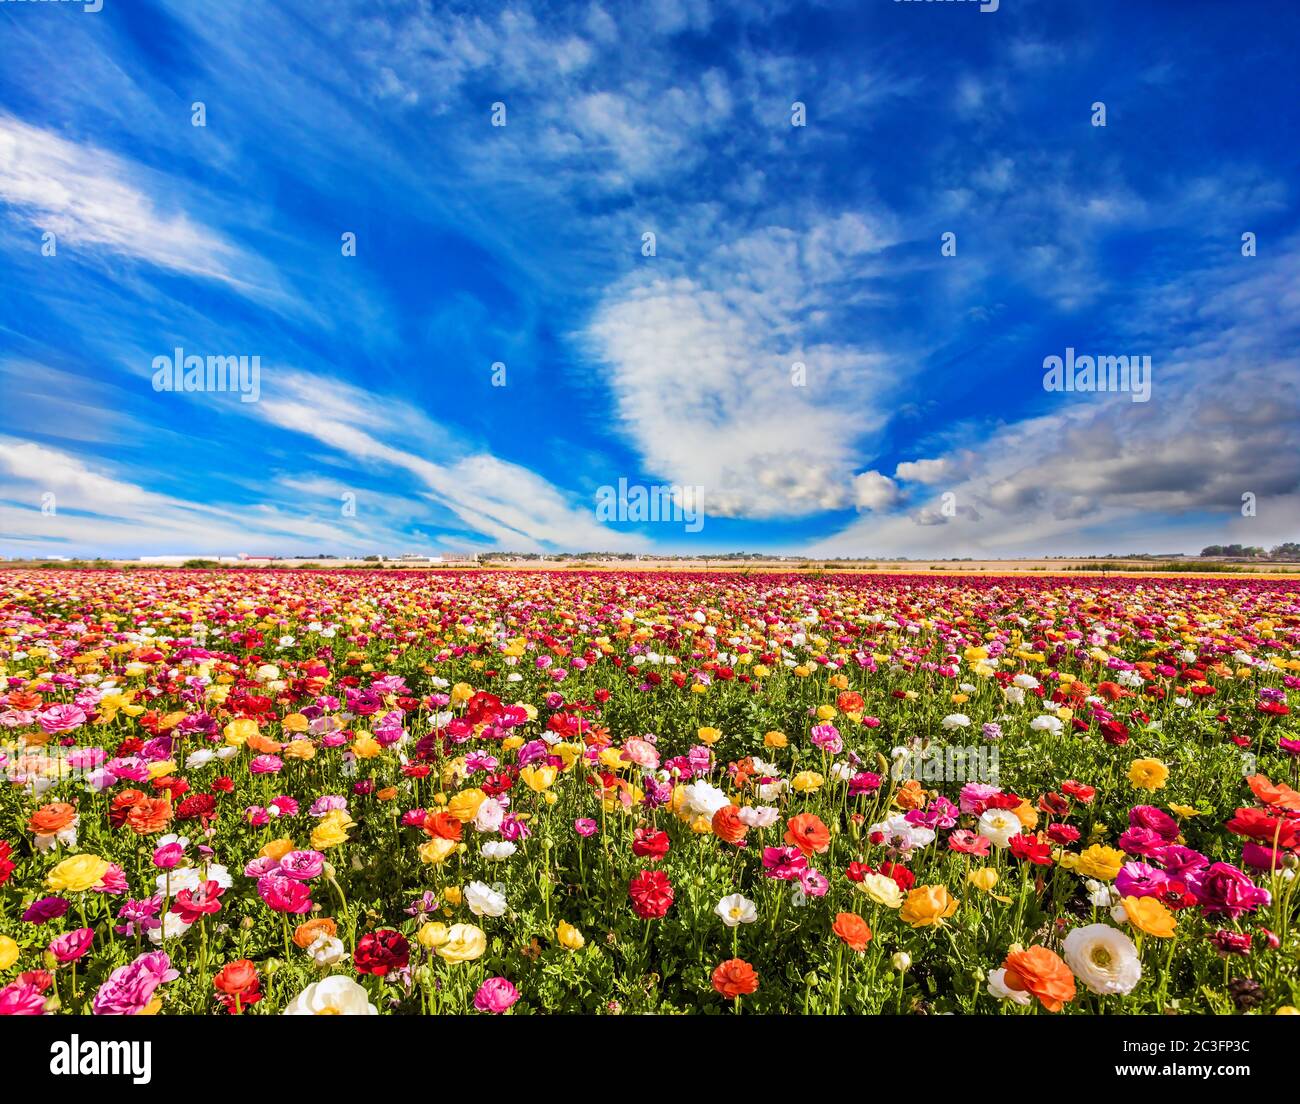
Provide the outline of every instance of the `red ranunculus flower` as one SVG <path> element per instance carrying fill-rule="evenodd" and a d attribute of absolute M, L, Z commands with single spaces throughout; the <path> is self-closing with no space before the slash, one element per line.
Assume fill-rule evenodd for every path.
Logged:
<path fill-rule="evenodd" d="M 358 940 L 354 960 L 358 972 L 382 977 L 390 972 L 405 967 L 409 960 L 410 949 L 408 941 L 400 932 L 389 929 L 381 929 L 363 936 Z"/>
<path fill-rule="evenodd" d="M 662 918 L 673 904 L 673 888 L 667 875 L 661 871 L 647 870 L 639 873 L 632 878 L 629 884 L 629 894 L 634 912 L 642 919 Z"/>

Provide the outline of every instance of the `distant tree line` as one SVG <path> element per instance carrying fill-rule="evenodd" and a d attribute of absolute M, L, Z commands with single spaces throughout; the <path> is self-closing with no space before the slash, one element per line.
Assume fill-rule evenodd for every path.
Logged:
<path fill-rule="evenodd" d="M 1286 542 L 1267 550 L 1258 546 L 1244 546 L 1240 544 L 1212 545 L 1203 548 L 1201 556 L 1214 556 L 1234 558 L 1268 559 L 1277 560 L 1300 560 L 1300 542 Z"/>

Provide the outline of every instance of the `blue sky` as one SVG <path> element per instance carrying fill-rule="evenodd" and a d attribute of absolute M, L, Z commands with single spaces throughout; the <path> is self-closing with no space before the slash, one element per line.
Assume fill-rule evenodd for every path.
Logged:
<path fill-rule="evenodd" d="M 733 3 L 699 0 L 639 4 L 229 3 L 106 0 L 98 13 L 75 4 L 0 3 L 0 399 L 0 553 L 8 556 L 513 550 L 782 551 L 822 555 L 991 556 L 1197 550 L 1206 543 L 1300 540 L 1300 245 L 1296 57 L 1300 16 L 1290 4 L 1005 0 L 991 13 L 972 2 Z M 1043 359 L 1065 352 L 1152 357 L 1152 396 L 1045 392 Z M 260 397 L 154 391 L 153 360 L 179 346 L 188 354 L 260 357 Z M 701 488 L 705 522 L 604 523 L 595 512 L 597 490 L 619 482 Z M 940 255 L 943 234 L 956 234 L 956 256 Z"/>

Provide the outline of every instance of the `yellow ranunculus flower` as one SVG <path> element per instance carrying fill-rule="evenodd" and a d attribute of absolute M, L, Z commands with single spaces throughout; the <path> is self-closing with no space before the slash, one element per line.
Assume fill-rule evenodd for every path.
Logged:
<path fill-rule="evenodd" d="M 717 742 L 722 737 L 723 733 L 719 729 L 711 727 L 700 727 L 697 731 L 697 739 L 706 745 L 710 746 Z"/>
<path fill-rule="evenodd" d="M 20 952 L 18 944 L 9 936 L 0 935 L 0 971 L 8 970 L 18 960 Z"/>
<path fill-rule="evenodd" d="M 466 775 L 466 757 L 460 756 L 443 764 L 440 777 L 442 786 L 453 786 Z"/>
<path fill-rule="evenodd" d="M 368 759 L 378 757 L 383 751 L 382 747 L 370 732 L 360 732 L 355 737 L 349 749 L 359 758 Z"/>
<path fill-rule="evenodd" d="M 755 664 L 753 668 L 753 676 L 761 679 L 770 676 L 770 668 L 762 664 Z"/>
<path fill-rule="evenodd" d="M 313 759 L 316 754 L 316 746 L 308 739 L 295 739 L 286 744 L 282 750 L 282 756 L 286 759 L 305 761 Z"/>
<path fill-rule="evenodd" d="M 222 731 L 226 743 L 241 748 L 249 738 L 258 734 L 259 730 L 257 723 L 250 718 L 238 718 L 229 722 Z"/>
<path fill-rule="evenodd" d="M 577 950 L 583 947 L 585 943 L 585 938 L 577 927 L 561 920 L 557 926 L 556 935 L 557 942 L 563 947 L 570 950 Z"/>
<path fill-rule="evenodd" d="M 767 731 L 764 737 L 764 745 L 769 748 L 780 749 L 784 748 L 788 746 L 788 737 L 783 733 L 777 730 Z"/>
<path fill-rule="evenodd" d="M 561 742 L 554 745 L 550 749 L 553 754 L 561 758 L 564 770 L 568 771 L 581 759 L 583 752 L 582 748 L 574 744 Z"/>
<path fill-rule="evenodd" d="M 457 847 L 456 841 L 436 836 L 418 847 L 418 854 L 423 862 L 433 865 L 438 865 L 456 851 Z"/>
<path fill-rule="evenodd" d="M 857 883 L 857 889 L 876 903 L 892 909 L 898 909 L 903 903 L 902 892 L 894 879 L 883 874 L 873 873 L 864 876 L 861 882 Z"/>
<path fill-rule="evenodd" d="M 445 944 L 449 939 L 449 934 L 447 926 L 439 922 L 427 922 L 419 930 L 417 934 L 417 941 L 427 949 L 433 950 Z"/>
<path fill-rule="evenodd" d="M 88 890 L 99 884 L 110 869 L 110 864 L 100 857 L 89 854 L 80 854 L 64 860 L 55 866 L 47 876 L 47 886 L 57 891 L 79 892 Z"/>
<path fill-rule="evenodd" d="M 454 963 L 472 961 L 481 957 L 486 952 L 486 935 L 479 927 L 468 924 L 453 924 L 448 931 L 446 941 L 436 948 L 436 953 L 446 961 Z"/>
<path fill-rule="evenodd" d="M 258 852 L 259 856 L 272 858 L 278 862 L 285 855 L 294 849 L 294 842 L 291 838 L 286 836 L 269 841 Z"/>
<path fill-rule="evenodd" d="M 824 784 L 824 777 L 816 771 L 801 771 L 795 775 L 791 781 L 791 785 L 794 790 L 801 793 L 808 793 L 817 792 Z"/>
<path fill-rule="evenodd" d="M 622 749 L 617 747 L 610 746 L 602 749 L 599 754 L 598 759 L 602 766 L 611 771 L 628 770 L 632 765 L 629 760 L 624 759 Z"/>
<path fill-rule="evenodd" d="M 502 741 L 502 748 L 507 751 L 513 751 L 524 745 L 525 741 L 523 737 L 517 734 L 513 734 Z"/>
<path fill-rule="evenodd" d="M 818 720 L 825 722 L 832 720 L 839 714 L 835 707 L 828 704 L 824 704 L 816 708 L 816 716 Z"/>
<path fill-rule="evenodd" d="M 472 698 L 475 693 L 474 688 L 467 683 L 459 682 L 452 687 L 450 697 L 452 706 L 459 706 L 465 704 Z"/>
<path fill-rule="evenodd" d="M 309 726 L 309 722 L 307 717 L 300 713 L 295 712 L 286 715 L 281 722 L 282 730 L 286 732 L 299 733 L 304 733 L 308 731 Z"/>
<path fill-rule="evenodd" d="M 159 760 L 148 764 L 147 769 L 150 779 L 162 778 L 174 773 L 178 767 L 173 760 Z"/>
<path fill-rule="evenodd" d="M 477 814 L 480 807 L 487 798 L 485 793 L 481 789 L 471 788 L 460 792 L 452 797 L 448 805 L 447 811 L 463 823 L 467 823 L 473 820 Z"/>
<path fill-rule="evenodd" d="M 1128 858 L 1123 851 L 1099 844 L 1095 844 L 1082 851 L 1074 865 L 1076 872 L 1082 876 L 1107 881 L 1113 881 Z"/>
<path fill-rule="evenodd" d="M 913 889 L 908 893 L 899 913 L 900 918 L 915 928 L 935 925 L 956 912 L 961 902 L 950 895 L 946 887 L 939 885 L 928 885 Z"/>
<path fill-rule="evenodd" d="M 1133 761 L 1129 768 L 1128 777 L 1130 782 L 1137 788 L 1149 791 L 1156 791 L 1165 785 L 1169 775 L 1169 770 L 1163 763 L 1154 759 L 1139 759 Z"/>
<path fill-rule="evenodd" d="M 1193 807 L 1184 805 L 1171 803 L 1169 806 L 1170 811 L 1176 815 L 1183 818 L 1191 818 L 1201 815 L 1199 811 Z"/>
<path fill-rule="evenodd" d="M 550 788 L 554 783 L 557 776 L 556 768 L 550 765 L 536 766 L 529 766 L 520 769 L 519 777 L 529 789 L 536 793 L 542 793 Z"/>
<path fill-rule="evenodd" d="M 1140 931 L 1158 938 L 1169 938 L 1175 936 L 1176 920 L 1173 914 L 1164 904 L 1154 897 L 1124 897 L 1122 903 L 1126 918 L 1131 925 Z"/>
<path fill-rule="evenodd" d="M 451 906 L 456 907 L 460 906 L 463 900 L 463 892 L 459 886 L 449 886 L 444 889 L 443 893 L 443 897 L 446 903 Z"/>
<path fill-rule="evenodd" d="M 989 867 L 971 870 L 966 878 L 971 885 L 985 892 L 991 892 L 999 880 L 999 875 L 996 869 Z"/>
<path fill-rule="evenodd" d="M 317 827 L 311 832 L 310 840 L 312 848 L 316 850 L 323 850 L 347 842 L 347 831 L 356 824 L 344 809 L 330 810 L 318 823 Z"/>

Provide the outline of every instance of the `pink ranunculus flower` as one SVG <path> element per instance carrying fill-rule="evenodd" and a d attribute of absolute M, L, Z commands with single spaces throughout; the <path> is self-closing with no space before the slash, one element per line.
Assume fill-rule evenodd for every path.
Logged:
<path fill-rule="evenodd" d="M 46 997 L 36 985 L 23 982 L 15 982 L 0 989 L 0 1016 L 16 1015 L 23 1016 L 37 1016 L 45 1014 Z"/>
<path fill-rule="evenodd" d="M 100 987 L 92 1001 L 92 1012 L 96 1015 L 137 1015 L 148 1006 L 158 986 L 179 977 L 179 973 L 171 967 L 169 956 L 163 952 L 148 952 L 126 965 L 116 969 Z"/>
<path fill-rule="evenodd" d="M 155 849 L 152 860 L 156 868 L 163 870 L 170 870 L 175 868 L 182 860 L 184 856 L 184 848 L 176 840 Z"/>
<path fill-rule="evenodd" d="M 473 1002 L 477 1010 L 496 1014 L 505 1013 L 521 996 L 511 982 L 501 977 L 493 977 L 484 981 L 475 994 Z"/>
<path fill-rule="evenodd" d="M 80 707 L 68 704 L 59 704 L 48 707 L 37 715 L 37 723 L 46 734 L 59 734 L 75 730 L 86 722 L 88 716 Z"/>
<path fill-rule="evenodd" d="M 579 836 L 586 837 L 592 836 L 598 832 L 598 825 L 596 821 L 590 818 L 578 818 L 574 823 L 574 827 L 575 831 Z"/>
<path fill-rule="evenodd" d="M 275 911 L 293 914 L 301 914 L 310 911 L 312 906 L 309 887 L 303 883 L 277 873 L 262 876 L 257 883 L 258 893 L 266 904 Z"/>
<path fill-rule="evenodd" d="M 89 928 L 80 928 L 54 938 L 49 945 L 49 951 L 59 963 L 69 963 L 81 958 L 89 951 L 94 939 L 94 931 Z"/>
<path fill-rule="evenodd" d="M 313 850 L 296 850 L 286 854 L 281 858 L 278 873 L 291 879 L 302 882 L 310 881 L 320 876 L 324 867 L 325 855 Z"/>

